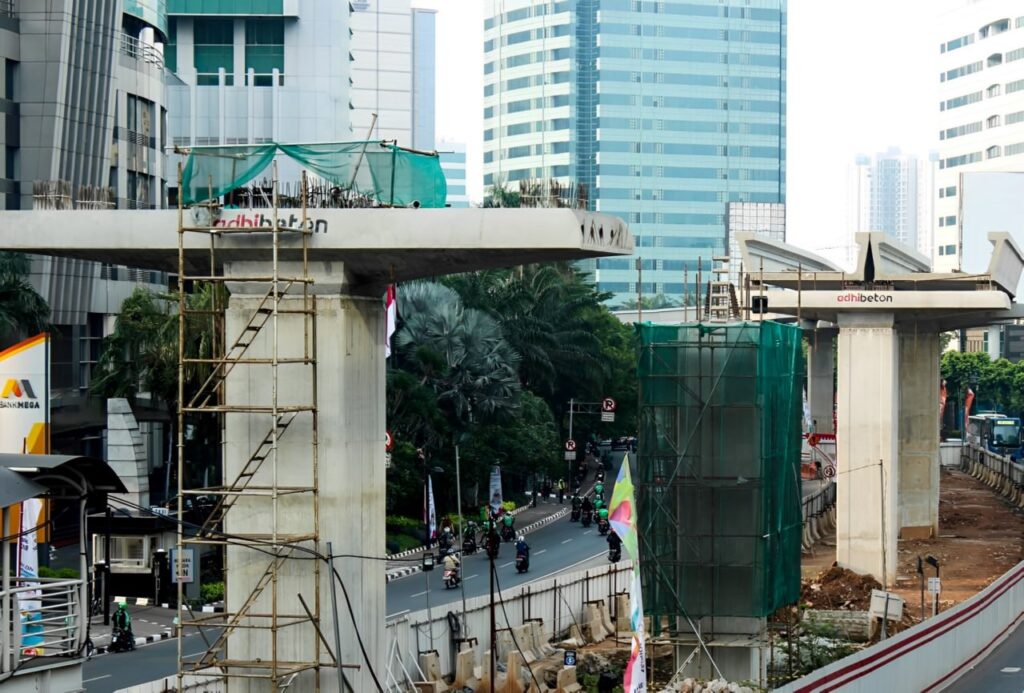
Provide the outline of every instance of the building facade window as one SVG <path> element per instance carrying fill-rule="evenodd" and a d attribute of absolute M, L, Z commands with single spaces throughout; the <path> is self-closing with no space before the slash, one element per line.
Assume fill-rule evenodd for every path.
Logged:
<path fill-rule="evenodd" d="M 284 74 L 284 25 L 282 19 L 246 19 L 245 24 L 245 71 L 254 70 L 254 86 L 272 86 L 274 69 Z"/>
<path fill-rule="evenodd" d="M 218 71 L 223 68 L 226 73 L 226 85 L 232 85 L 234 72 L 234 22 L 230 19 L 198 18 L 193 21 L 194 41 L 194 64 L 197 75 L 197 84 L 201 86 L 218 85 Z"/>

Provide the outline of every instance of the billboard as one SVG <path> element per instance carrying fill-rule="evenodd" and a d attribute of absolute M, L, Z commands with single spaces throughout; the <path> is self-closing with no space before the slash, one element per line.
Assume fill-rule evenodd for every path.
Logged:
<path fill-rule="evenodd" d="M 49 406 L 49 336 L 44 333 L 27 339 L 0 352 L 0 453 L 48 454 L 50 417 Z"/>

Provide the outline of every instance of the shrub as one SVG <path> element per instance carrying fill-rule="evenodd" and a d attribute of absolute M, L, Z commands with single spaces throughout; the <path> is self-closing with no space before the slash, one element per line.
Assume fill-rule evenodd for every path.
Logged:
<path fill-rule="evenodd" d="M 44 578 L 53 578 L 66 580 L 79 579 L 79 573 L 76 569 L 68 567 L 56 569 L 42 565 L 39 569 L 39 577 Z"/>
<path fill-rule="evenodd" d="M 221 581 L 217 582 L 212 582 L 201 585 L 200 593 L 202 603 L 207 604 L 219 601 L 224 599 L 225 589 L 224 582 Z"/>

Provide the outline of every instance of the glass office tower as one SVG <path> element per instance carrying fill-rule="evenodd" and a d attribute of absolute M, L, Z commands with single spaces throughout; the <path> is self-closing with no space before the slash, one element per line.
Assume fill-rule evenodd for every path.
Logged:
<path fill-rule="evenodd" d="M 643 258 L 644 295 L 663 293 L 679 299 L 685 275 L 694 283 L 699 258 L 707 272 L 712 257 L 728 255 L 726 208 L 730 202 L 785 203 L 786 0 L 488 0 L 485 11 L 484 122 L 484 190 L 499 182 L 515 188 L 520 180 L 552 178 L 588 186 L 590 208 L 625 218 L 637 240 L 637 256 Z M 600 289 L 616 294 L 613 303 L 636 297 L 635 260 L 615 257 L 582 263 L 593 272 Z"/>

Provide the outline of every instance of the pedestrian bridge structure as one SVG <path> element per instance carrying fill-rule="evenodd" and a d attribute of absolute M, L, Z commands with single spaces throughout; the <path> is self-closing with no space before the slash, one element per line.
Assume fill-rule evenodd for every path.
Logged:
<path fill-rule="evenodd" d="M 810 343 L 808 359 L 808 398 L 817 433 L 832 432 L 834 400 L 837 424 L 837 561 L 844 567 L 873 575 L 887 585 L 895 584 L 898 537 L 929 537 L 938 533 L 939 461 L 940 332 L 1009 322 L 1024 318 L 1024 305 L 1013 302 L 1024 268 L 1024 254 L 1008 233 L 989 233 L 994 250 L 985 274 L 932 273 L 928 259 L 878 233 L 857 233 L 858 259 L 856 271 L 846 272 L 824 259 L 794 246 L 745 234 L 738 235 L 744 265 L 750 272 L 752 295 L 763 295 L 767 312 L 793 316 L 804 326 Z M 838 336 L 838 359 L 833 359 L 833 346 Z"/>

